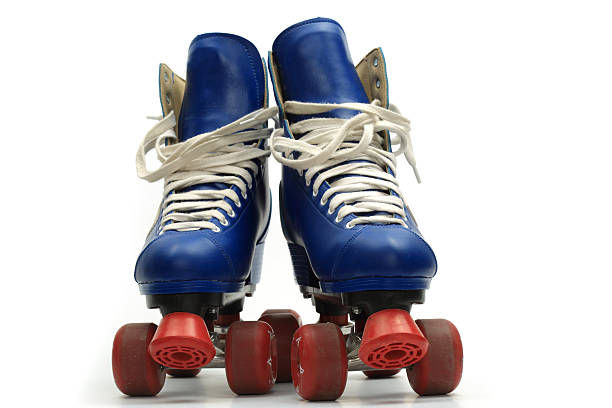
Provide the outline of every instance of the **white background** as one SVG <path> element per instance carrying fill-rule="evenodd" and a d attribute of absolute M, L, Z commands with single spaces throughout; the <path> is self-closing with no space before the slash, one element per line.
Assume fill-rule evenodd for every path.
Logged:
<path fill-rule="evenodd" d="M 610 353 L 611 216 L 612 10 L 605 1 L 413 2 L 222 2 L 115 4 L 107 1 L 100 4 L 4 3 L 0 17 L 2 144 L 2 244 L 1 293 L 2 405 L 132 405 L 221 406 L 303 404 L 289 385 L 277 386 L 269 396 L 235 398 L 227 386 L 222 370 L 207 371 L 195 380 L 169 380 L 158 398 L 129 400 L 114 389 L 109 356 L 114 333 L 124 322 L 159 321 L 159 311 L 146 309 L 132 276 L 134 263 L 161 197 L 161 187 L 136 179 L 134 164 L 136 147 L 152 123 L 144 116 L 159 114 L 156 65 L 162 60 L 183 75 L 189 41 L 201 32 L 224 31 L 248 37 L 265 55 L 277 34 L 292 23 L 320 15 L 337 19 L 345 29 L 355 63 L 372 48 L 382 46 L 387 57 L 391 99 L 413 123 L 413 139 L 423 183 L 417 186 L 405 161 L 399 165 L 403 190 L 424 234 L 437 253 L 440 269 L 424 305 L 413 308 L 415 317 L 445 317 L 455 322 L 463 336 L 465 355 L 464 379 L 451 397 L 416 398 L 403 373 L 392 380 L 366 381 L 360 373 L 352 374 L 339 406 L 447 406 L 451 407 L 565 405 L 570 406 L 609 405 Z M 247 300 L 244 318 L 255 319 L 266 308 L 295 308 L 307 323 L 316 321 L 314 309 L 297 292 L 278 219 L 279 164 L 270 162 L 275 212 L 266 248 L 263 279 L 254 298 Z"/>

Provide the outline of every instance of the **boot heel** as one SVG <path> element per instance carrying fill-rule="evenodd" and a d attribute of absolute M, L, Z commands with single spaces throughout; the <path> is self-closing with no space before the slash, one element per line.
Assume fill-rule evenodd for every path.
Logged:
<path fill-rule="evenodd" d="M 289 243 L 288 244 L 296 281 L 301 286 L 307 286 L 316 288 L 320 287 L 318 278 L 316 276 L 313 271 L 305 249 L 297 244 Z"/>

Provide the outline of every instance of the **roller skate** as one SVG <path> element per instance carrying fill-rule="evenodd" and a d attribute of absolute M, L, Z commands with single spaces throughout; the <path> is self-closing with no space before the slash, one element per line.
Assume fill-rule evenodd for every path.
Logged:
<path fill-rule="evenodd" d="M 237 394 L 261 394 L 270 390 L 277 376 L 277 357 L 276 340 L 272 327 L 263 320 L 253 322 L 239 321 L 246 295 L 251 297 L 260 278 L 264 243 L 270 219 L 270 194 L 267 171 L 268 139 L 272 130 L 267 127 L 268 120 L 276 116 L 277 108 L 269 108 L 265 63 L 254 46 L 243 38 L 228 34 L 213 33 L 196 36 L 189 48 L 186 81 L 162 63 L 159 70 L 159 86 L 163 117 L 146 135 L 137 153 L 137 170 L 139 177 L 151 182 L 164 178 L 164 193 L 157 217 L 136 263 L 135 278 L 149 308 L 158 308 L 163 316 L 160 323 L 126 324 L 116 333 L 112 354 L 113 372 L 116 385 L 123 393 L 133 396 L 153 396 L 162 389 L 167 374 L 179 377 L 194 377 L 204 367 L 225 367 L 229 387 Z M 154 171 L 147 168 L 145 155 L 154 148 L 162 165 Z M 284 322 L 288 320 L 284 313 L 270 312 L 275 316 Z"/>
<path fill-rule="evenodd" d="M 420 395 L 448 394 L 458 386 L 462 371 L 462 346 L 458 331 L 450 321 L 439 319 L 412 320 L 411 305 L 421 303 L 437 268 L 435 255 L 420 233 L 396 180 L 396 156 L 403 153 L 419 181 L 409 134 L 409 123 L 389 101 L 385 60 L 380 48 L 372 50 L 357 66 L 353 66 L 343 29 L 333 20 L 317 18 L 290 26 L 276 38 L 269 56 L 269 67 L 283 128 L 275 131 L 271 139 L 272 154 L 283 165 L 280 192 L 281 223 L 290 251 L 296 280 L 304 297 L 311 299 L 321 317 L 318 323 L 301 326 L 294 333 L 291 350 L 292 381 L 298 394 L 306 400 L 335 400 L 343 394 L 349 370 L 363 371 L 369 377 L 390 377 L 405 368 L 412 388 Z"/>

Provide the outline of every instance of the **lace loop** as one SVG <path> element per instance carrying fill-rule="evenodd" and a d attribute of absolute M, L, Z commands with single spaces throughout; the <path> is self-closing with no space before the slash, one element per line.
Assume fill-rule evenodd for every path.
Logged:
<path fill-rule="evenodd" d="M 253 160 L 269 156 L 270 152 L 266 144 L 260 143 L 270 137 L 272 130 L 266 127 L 267 121 L 277 116 L 277 107 L 257 110 L 227 125 L 213 131 L 201 134 L 180 143 L 174 130 L 176 119 L 173 111 L 155 125 L 145 136 L 139 147 L 136 157 L 137 176 L 150 182 L 165 178 L 164 198 L 161 209 L 161 233 L 170 230 L 185 231 L 203 229 L 220 230 L 211 220 L 216 219 L 224 226 L 230 223 L 220 209 L 233 218 L 236 214 L 226 199 L 241 207 L 240 197 L 232 187 L 236 187 L 244 198 L 253 183 L 253 176 L 259 172 L 259 165 Z M 148 169 L 146 163 L 146 154 L 154 148 L 161 165 L 155 170 Z M 226 189 L 206 188 L 191 188 L 208 184 L 224 184 Z"/>
<path fill-rule="evenodd" d="M 337 109 L 350 109 L 360 113 L 348 119 L 332 118 L 311 118 L 300 121 L 290 126 L 291 133 L 302 135 L 299 139 L 284 137 L 284 129 L 277 129 L 272 133 L 270 145 L 272 155 L 282 164 L 304 173 L 306 185 L 312 184 L 313 191 L 318 191 L 323 182 L 328 182 L 330 186 L 321 197 L 321 204 L 329 202 L 329 214 L 341 207 L 336 218 L 340 220 L 350 214 L 361 215 L 350 221 L 351 227 L 365 223 L 392 223 L 405 225 L 405 202 L 395 176 L 397 155 L 403 154 L 412 168 L 416 179 L 420 182 L 410 136 L 410 122 L 400 114 L 398 109 L 392 104 L 388 110 L 380 106 L 380 101 L 376 100 L 370 104 L 356 103 L 323 104 L 287 101 L 284 106 L 285 111 L 290 114 L 307 115 L 319 114 Z M 399 144 L 399 148 L 389 151 L 384 148 L 385 142 L 379 134 L 384 130 L 394 134 L 390 141 L 392 147 Z"/>

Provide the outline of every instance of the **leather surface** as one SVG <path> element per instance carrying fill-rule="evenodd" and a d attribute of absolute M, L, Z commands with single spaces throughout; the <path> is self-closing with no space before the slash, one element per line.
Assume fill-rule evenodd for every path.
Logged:
<path fill-rule="evenodd" d="M 149 294 L 156 293 L 169 293 L 162 289 L 172 282 L 192 283 L 192 287 L 186 286 L 184 292 L 209 291 L 217 291 L 218 282 L 236 283 L 235 288 L 239 288 L 249 277 L 256 243 L 263 243 L 263 235 L 258 242 L 258 237 L 265 234 L 269 220 L 269 192 L 266 174 L 258 179 L 254 198 L 252 191 L 246 201 L 241 199 L 242 205 L 240 209 L 233 206 L 237 214 L 235 219 L 228 218 L 231 224 L 226 227 L 220 225 L 221 233 L 210 230 L 184 231 L 169 231 L 160 235 L 155 227 L 147 240 L 147 244 L 139 256 L 135 270 L 135 279 L 140 284 L 141 292 Z M 202 285 L 203 281 L 209 281 L 208 287 Z M 199 290 L 194 289 L 196 285 L 200 286 Z"/>
<path fill-rule="evenodd" d="M 252 268 L 256 244 L 261 252 L 269 223 L 271 206 L 266 160 L 258 160 L 259 171 L 245 200 L 236 188 L 232 186 L 240 198 L 240 208 L 227 198 L 236 215 L 233 219 L 226 214 L 229 225 L 223 226 L 217 220 L 213 221 L 222 231 L 203 230 L 191 231 L 170 231 L 160 234 L 161 215 L 158 211 L 156 223 L 150 231 L 135 267 L 135 277 L 142 294 L 200 292 L 226 292 L 240 290 L 252 273 L 252 284 L 259 279 L 261 262 L 256 262 L 256 271 Z M 160 93 L 164 115 L 177 108 L 176 104 L 182 99 L 180 124 L 183 138 L 189 137 L 218 128 L 252 111 L 267 106 L 267 91 L 265 69 L 257 50 L 247 40 L 228 34 L 213 33 L 197 36 L 190 47 L 186 83 L 164 65 L 160 65 Z M 227 187 L 219 184 L 209 185 L 205 184 L 194 187 L 200 189 L 218 189 Z M 164 97 L 168 93 L 170 102 Z M 184 88 L 184 98 L 181 92 Z"/>
<path fill-rule="evenodd" d="M 173 110 L 176 118 L 180 117 L 181 107 L 185 89 L 185 80 L 173 72 L 168 65 L 161 63 L 159 67 L 159 94 L 162 111 L 164 117 L 168 115 Z M 175 128 L 175 133 L 178 133 L 178 122 Z"/>
<path fill-rule="evenodd" d="M 313 196 L 312 186 L 306 186 L 304 177 L 290 167 L 283 167 L 280 195 L 280 208 L 283 231 L 288 242 L 303 247 L 323 291 L 334 291 L 426 289 L 437 268 L 436 258 L 430 246 L 425 242 L 407 208 L 408 228 L 397 225 L 380 224 L 358 225 L 348 230 L 345 225 L 356 216 L 350 215 L 336 223 L 336 212 L 329 215 L 328 206 L 320 203 L 322 195 L 330 188 L 326 181 L 320 188 L 317 195 Z M 348 50 L 343 32 L 336 23 L 325 19 L 315 19 L 294 25 L 280 35 L 269 58 L 275 96 L 279 105 L 284 101 L 295 100 L 318 102 L 370 102 L 375 98 L 380 99 L 386 107 L 388 103 L 387 79 L 384 58 L 380 49 L 374 50 L 363 59 L 357 69 L 351 65 L 349 70 L 347 66 Z M 299 39 L 308 38 L 324 38 L 315 44 L 287 40 L 288 36 Z M 288 44 L 296 49 L 288 51 L 294 58 L 288 58 L 281 48 Z M 344 112 L 336 110 L 331 114 L 341 117 L 346 117 Z M 285 137 L 292 137 L 291 133 L 285 122 Z M 287 119 L 291 124 L 300 119 L 288 115 Z M 321 63 L 322 67 L 316 68 L 311 65 Z M 376 80 L 380 80 L 380 85 L 376 87 Z M 322 32 L 322 36 L 317 35 L 318 30 Z M 372 62 L 377 58 L 377 66 Z M 321 85 L 315 81 L 325 81 Z"/>
<path fill-rule="evenodd" d="M 327 205 L 320 205 L 321 197 L 329 187 L 326 182 L 321 186 L 317 196 L 313 196 L 312 186 L 306 186 L 304 179 L 297 171 L 284 166 L 283 170 L 281 194 L 281 215 L 285 236 L 288 241 L 301 246 L 306 250 L 313 270 L 320 281 L 335 281 L 369 277 L 381 277 L 380 281 L 373 283 L 369 290 L 389 288 L 385 278 L 432 278 L 436 271 L 436 259 L 432 250 L 422 237 L 413 221 L 409 217 L 408 228 L 397 225 L 358 225 L 351 229 L 346 229 L 346 224 L 356 216 L 348 215 L 339 223 L 335 222 L 336 214 L 329 214 Z M 423 289 L 427 287 L 413 287 L 409 289 Z"/>
<path fill-rule="evenodd" d="M 274 42 L 272 51 L 275 60 L 283 96 L 287 100 L 322 103 L 327 102 L 368 102 L 367 96 L 354 67 L 347 44 L 345 33 L 337 22 L 329 19 L 317 18 L 293 25 L 281 33 Z M 327 117 L 339 117 L 348 118 L 355 115 L 356 111 L 344 110 L 336 110 L 316 116 Z M 293 117 L 293 121 L 300 120 L 304 117 Z"/>
<path fill-rule="evenodd" d="M 369 101 L 377 99 L 381 101 L 381 106 L 388 108 L 389 104 L 388 89 L 388 81 L 386 69 L 386 64 L 383 53 L 381 48 L 376 48 L 370 52 L 359 62 L 355 68 L 366 93 Z"/>
<path fill-rule="evenodd" d="M 266 87 L 264 71 L 261 67 L 261 58 L 255 46 L 245 39 L 231 34 L 211 33 L 198 36 L 192 42 L 189 49 L 186 80 L 188 84 L 186 88 L 178 121 L 178 135 L 181 141 L 199 134 L 216 129 L 264 106 L 266 94 Z"/>

